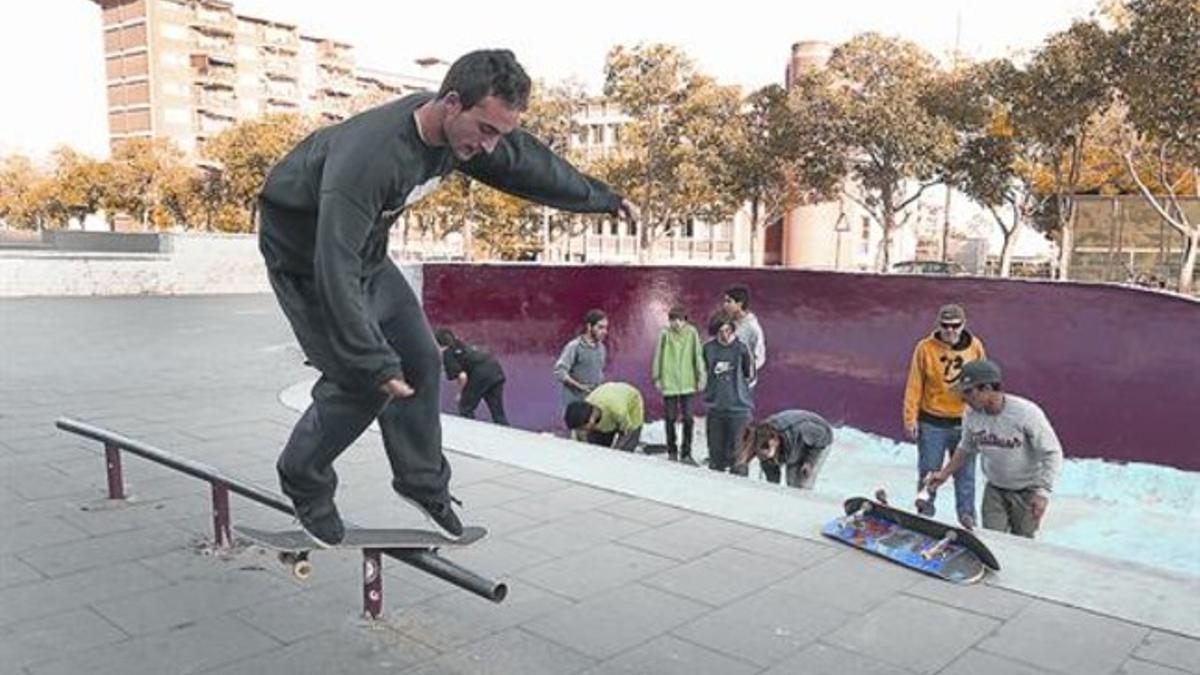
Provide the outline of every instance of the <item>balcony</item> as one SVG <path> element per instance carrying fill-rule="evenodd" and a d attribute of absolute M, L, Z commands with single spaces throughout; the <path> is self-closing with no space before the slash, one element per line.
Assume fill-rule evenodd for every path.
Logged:
<path fill-rule="evenodd" d="M 261 61 L 262 68 L 268 72 L 285 73 L 291 74 L 297 72 L 297 60 L 288 58 L 276 56 L 272 57 L 268 56 Z"/>
<path fill-rule="evenodd" d="M 351 110 L 351 99 L 348 97 L 330 96 L 324 96 L 314 99 L 318 110 L 321 114 L 338 117 L 339 119 L 350 114 Z"/>
<path fill-rule="evenodd" d="M 237 26 L 235 17 L 232 11 L 217 11 L 201 8 L 196 13 L 191 22 L 192 27 L 213 34 L 225 35 L 231 37 L 235 35 Z"/>
<path fill-rule="evenodd" d="M 320 77 L 320 81 L 319 89 L 323 91 L 347 96 L 351 96 L 357 93 L 359 89 L 355 80 L 351 77 L 327 76 Z"/>
<path fill-rule="evenodd" d="M 234 63 L 236 56 L 236 47 L 232 39 L 215 36 L 197 31 L 194 36 L 193 47 L 195 52 L 218 58 L 229 63 Z"/>
<path fill-rule="evenodd" d="M 237 75 L 235 67 L 224 65 L 218 65 L 214 61 L 206 59 L 203 65 L 196 66 L 196 59 L 193 59 L 193 81 L 209 87 L 231 88 L 235 85 Z"/>
<path fill-rule="evenodd" d="M 336 65 L 346 68 L 352 68 L 354 63 L 350 45 L 326 40 L 322 42 L 318 45 L 317 52 L 318 60 L 324 64 Z"/>
<path fill-rule="evenodd" d="M 204 111 L 220 117 L 232 117 L 236 116 L 237 99 L 230 93 L 218 94 L 216 90 L 199 89 L 193 96 L 193 104 L 198 111 Z M 223 90 L 227 93 L 231 90 Z"/>
<path fill-rule="evenodd" d="M 197 111 L 196 126 L 200 133 L 207 136 L 215 135 L 231 127 L 235 122 L 235 117 L 231 115 L 217 114 L 206 111 Z"/>
<path fill-rule="evenodd" d="M 298 51 L 299 47 L 299 39 L 297 34 L 293 31 L 276 28 L 268 28 L 261 34 L 261 46 L 269 48 L 280 48 L 294 53 Z"/>
<path fill-rule="evenodd" d="M 298 88 L 294 86 L 281 86 L 274 83 L 270 83 L 262 89 L 262 95 L 267 102 L 274 105 L 292 107 L 299 107 L 301 99 Z"/>

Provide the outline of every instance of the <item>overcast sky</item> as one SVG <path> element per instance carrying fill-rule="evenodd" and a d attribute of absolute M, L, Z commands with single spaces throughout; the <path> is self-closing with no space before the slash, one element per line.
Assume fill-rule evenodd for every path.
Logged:
<path fill-rule="evenodd" d="M 693 0 L 603 0 L 599 2 L 510 0 L 392 3 L 367 0 L 235 0 L 235 11 L 298 24 L 303 32 L 342 39 L 355 45 L 359 65 L 405 72 L 416 57 L 435 56 L 449 60 L 473 48 L 497 46 L 512 48 L 533 77 L 554 80 L 576 78 L 598 92 L 606 51 L 613 45 L 661 41 L 680 46 L 719 81 L 751 88 L 781 80 L 792 43 L 804 40 L 842 41 L 861 31 L 873 30 L 910 39 L 941 56 L 953 48 L 957 32 L 962 51 L 985 58 L 1035 48 L 1046 35 L 1091 12 L 1095 0 L 844 0 L 828 3 L 751 0 L 703 5 Z M 0 26 L 0 87 L 5 102 L 0 106 L 0 153 L 19 151 L 41 156 L 63 142 L 99 156 L 107 153 L 106 107 L 99 7 L 89 0 L 39 0 L 20 4 L 20 20 L 10 11 Z"/>

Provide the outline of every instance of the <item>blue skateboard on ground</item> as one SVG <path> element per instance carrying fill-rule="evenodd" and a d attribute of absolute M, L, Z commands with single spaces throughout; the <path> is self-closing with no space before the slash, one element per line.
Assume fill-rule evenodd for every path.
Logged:
<path fill-rule="evenodd" d="M 989 571 L 999 571 L 999 563 L 985 545 L 969 531 L 889 506 L 884 493 L 880 490 L 876 496 L 885 499 L 873 500 L 862 497 L 849 498 L 844 504 L 845 515 L 828 522 L 822 529 L 823 535 L 917 571 L 955 583 L 968 584 L 981 580 Z"/>

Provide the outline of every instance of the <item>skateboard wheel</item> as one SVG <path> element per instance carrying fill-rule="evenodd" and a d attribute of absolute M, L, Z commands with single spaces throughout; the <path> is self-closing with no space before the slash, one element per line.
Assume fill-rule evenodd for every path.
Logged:
<path fill-rule="evenodd" d="M 292 573 L 297 579 L 304 580 L 310 577 L 312 570 L 312 564 L 306 560 L 300 560 L 293 563 L 292 568 Z"/>

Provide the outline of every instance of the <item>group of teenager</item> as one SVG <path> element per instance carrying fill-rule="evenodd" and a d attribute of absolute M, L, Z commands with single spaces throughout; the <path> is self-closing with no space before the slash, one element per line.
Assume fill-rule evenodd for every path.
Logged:
<path fill-rule="evenodd" d="M 1062 448 L 1042 408 L 1028 399 L 1004 392 L 999 365 L 988 359 L 981 339 L 966 329 L 966 313 L 959 304 L 939 307 L 933 332 L 917 343 L 910 362 L 903 403 L 904 429 L 918 447 L 918 510 L 929 517 L 936 514 L 937 487 L 953 478 L 957 521 L 970 530 L 976 526 L 975 474 L 978 455 L 988 481 L 982 498 L 983 527 L 1033 537 L 1044 514 L 1062 462 Z M 823 416 L 809 410 L 785 409 L 756 419 L 754 393 L 767 358 L 763 328 L 750 308 L 750 290 L 740 285 L 724 291 L 719 308 L 709 317 L 705 340 L 682 306 L 671 307 L 656 342 L 650 364 L 651 380 L 663 404 L 667 458 L 693 467 L 696 401 L 703 406 L 708 469 L 744 476 L 755 459 L 766 481 L 811 489 L 833 443 L 833 428 Z M 576 440 L 629 452 L 637 451 L 646 419 L 643 393 L 630 383 L 606 380 L 608 316 L 597 308 L 585 314 L 582 330 L 564 346 L 552 370 L 561 387 L 562 419 Z M 487 402 L 495 422 L 505 424 L 502 399 L 503 373 L 495 359 L 444 330 L 438 331 L 447 377 L 463 384 L 459 413 L 471 417 L 481 400 Z"/>
<path fill-rule="evenodd" d="M 724 290 L 719 306 L 707 320 L 705 340 L 682 306 L 671 307 L 655 344 L 649 367 L 652 384 L 663 403 L 667 458 L 693 466 L 699 464 L 693 455 L 696 403 L 703 405 L 708 469 L 746 476 L 751 462 L 756 459 L 767 481 L 810 489 L 833 441 L 833 427 L 817 413 L 794 408 L 755 418 L 754 393 L 766 363 L 766 342 L 761 324 L 750 308 L 750 290 L 738 284 Z M 638 447 L 645 418 L 643 393 L 629 383 L 605 380 L 607 317 L 602 310 L 591 310 L 585 317 L 582 332 L 565 345 L 552 370 L 561 387 L 563 420 L 578 440 L 632 452 Z"/>

